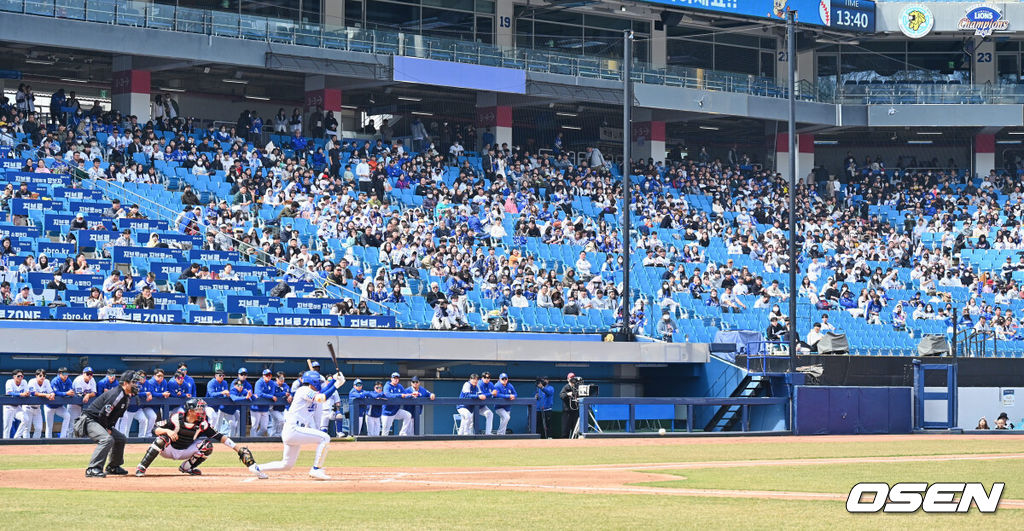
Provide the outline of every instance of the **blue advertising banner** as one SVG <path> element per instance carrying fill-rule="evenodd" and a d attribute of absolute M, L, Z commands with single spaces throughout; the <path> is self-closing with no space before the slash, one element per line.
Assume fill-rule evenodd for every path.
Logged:
<path fill-rule="evenodd" d="M 356 316 L 349 315 L 341 317 L 341 324 L 343 327 L 356 328 L 396 328 L 396 318 L 393 316 Z"/>
<path fill-rule="evenodd" d="M 121 218 L 117 220 L 119 230 L 130 229 L 137 231 L 142 230 L 153 231 L 151 230 L 163 231 L 168 230 L 168 222 L 161 220 L 140 219 L 130 218 Z"/>
<path fill-rule="evenodd" d="M 228 324 L 228 312 L 206 311 L 194 311 L 189 313 L 189 316 L 187 322 L 194 324 Z"/>
<path fill-rule="evenodd" d="M 69 304 L 80 306 L 85 304 L 90 294 L 90 290 L 84 290 L 68 289 L 63 292 L 62 299 Z"/>
<path fill-rule="evenodd" d="M 124 309 L 124 317 L 132 321 L 148 323 L 182 323 L 182 311 L 178 310 L 170 310 L 156 309 L 152 310 L 130 309 Z"/>
<path fill-rule="evenodd" d="M 342 301 L 341 299 L 319 298 L 293 297 L 284 299 L 286 304 L 290 308 L 305 309 L 316 312 L 329 312 L 331 307 L 335 304 Z"/>
<path fill-rule="evenodd" d="M 267 324 L 273 326 L 323 327 L 339 327 L 339 322 L 338 316 L 330 315 L 304 315 L 273 313 L 267 313 Z"/>
<path fill-rule="evenodd" d="M 65 214 L 48 214 L 44 214 L 44 230 L 49 231 L 59 231 L 64 232 L 64 229 L 70 226 L 71 221 L 75 219 L 75 215 Z M 96 214 L 82 216 L 90 227 L 102 220 L 101 216 Z"/>
<path fill-rule="evenodd" d="M 98 320 L 98 309 L 94 308 L 83 308 L 79 307 L 73 308 L 62 307 L 53 309 L 53 318 L 57 320 L 91 321 Z"/>
<path fill-rule="evenodd" d="M 50 200 L 38 199 L 33 199 L 13 198 L 10 200 L 11 214 L 24 216 L 28 215 L 29 211 L 40 211 L 50 209 L 53 207 L 54 202 Z"/>
<path fill-rule="evenodd" d="M 110 231 L 82 230 L 77 230 L 77 240 L 80 246 L 89 247 L 100 247 L 104 244 L 113 239 L 115 239 L 120 235 L 116 232 Z"/>
<path fill-rule="evenodd" d="M 5 175 L 7 179 L 16 182 L 23 182 L 43 184 L 49 184 L 65 186 L 71 186 L 71 181 L 70 177 L 63 175 L 47 173 L 9 172 Z"/>
<path fill-rule="evenodd" d="M 183 305 L 188 304 L 188 296 L 182 293 L 172 292 L 154 292 L 153 297 L 157 305 L 161 306 L 169 304 L 178 304 Z"/>
<path fill-rule="evenodd" d="M 150 262 L 150 270 L 158 275 L 179 274 L 189 267 L 189 264 L 182 262 Z"/>
<path fill-rule="evenodd" d="M 0 146 L 0 159 L 7 159 L 10 155 L 12 151 L 12 148 L 8 146 Z"/>
<path fill-rule="evenodd" d="M 190 279 L 185 282 L 186 286 L 186 293 L 190 296 L 204 296 L 206 290 L 210 289 L 223 290 L 237 290 L 248 291 L 253 294 L 258 288 L 258 283 L 251 281 L 206 280 L 204 279 Z"/>
<path fill-rule="evenodd" d="M 233 264 L 233 268 L 236 273 L 240 275 L 251 275 L 256 276 L 262 279 L 278 276 L 279 273 L 277 269 L 270 267 L 260 266 L 248 264 Z M 223 271 L 223 266 L 216 266 L 211 269 L 219 273 Z"/>
<path fill-rule="evenodd" d="M 185 234 L 175 233 L 160 233 L 159 236 L 161 241 L 166 243 L 168 242 L 189 243 L 196 247 L 202 246 L 203 242 L 201 236 L 190 236 Z M 137 234 L 137 241 L 142 242 L 148 242 L 150 237 L 150 232 L 139 231 Z"/>
<path fill-rule="evenodd" d="M 49 194 L 49 188 L 47 184 L 29 183 L 24 183 L 28 191 L 39 194 L 44 196 Z M 0 186 L 5 187 L 9 184 L 16 188 L 20 188 L 21 183 L 14 181 L 4 180 Z"/>
<path fill-rule="evenodd" d="M 81 212 L 86 215 L 91 214 L 101 214 L 106 210 L 111 207 L 111 202 L 95 201 L 70 201 L 69 210 L 76 213 Z"/>
<path fill-rule="evenodd" d="M 63 198 L 71 200 L 90 201 L 95 201 L 102 200 L 103 196 L 102 191 L 91 189 L 78 189 L 59 187 L 53 191 L 53 196 L 56 198 Z"/>
<path fill-rule="evenodd" d="M 4 225 L 0 225 L 0 238 L 4 237 L 21 238 L 36 238 L 40 236 L 41 232 L 39 228 L 35 226 L 19 226 L 2 224 Z"/>
<path fill-rule="evenodd" d="M 142 258 L 177 261 L 183 260 L 185 253 L 181 249 L 161 248 L 113 246 L 112 248 L 111 255 L 115 263 L 130 263 L 132 258 Z"/>
<path fill-rule="evenodd" d="M 25 163 L 25 159 L 13 159 L 5 158 L 0 160 L 0 165 L 3 169 L 14 170 L 19 170 L 23 167 Z"/>
<path fill-rule="evenodd" d="M 0 306 L 0 319 L 10 319 L 29 320 L 50 319 L 50 308 L 46 307 L 22 306 Z"/>
<path fill-rule="evenodd" d="M 868 20 L 851 20 L 852 13 L 863 13 L 865 17 L 870 17 L 870 31 L 874 31 L 875 3 L 869 0 L 642 0 L 646 2 L 675 7 L 697 9 L 773 20 L 781 22 L 785 21 L 787 9 L 797 10 L 797 23 L 856 31 L 868 31 Z M 840 17 L 836 17 L 836 9 L 846 10 L 847 14 Z"/>
<path fill-rule="evenodd" d="M 226 311 L 233 313 L 244 313 L 248 307 L 279 307 L 281 299 L 274 297 L 267 297 L 252 295 L 227 295 Z"/>
<path fill-rule="evenodd" d="M 44 253 L 51 257 L 63 255 L 71 255 L 75 254 L 77 250 L 75 244 L 69 243 L 61 243 L 44 240 L 37 243 L 37 253 Z"/>
<path fill-rule="evenodd" d="M 459 88 L 525 94 L 526 70 L 494 67 L 400 56 L 393 57 L 393 77 L 395 81 L 416 83 Z"/>
<path fill-rule="evenodd" d="M 189 253 L 189 260 L 196 262 L 215 261 L 219 260 L 224 261 L 237 261 L 241 260 L 240 254 L 233 251 L 220 251 L 197 249 L 192 249 Z"/>

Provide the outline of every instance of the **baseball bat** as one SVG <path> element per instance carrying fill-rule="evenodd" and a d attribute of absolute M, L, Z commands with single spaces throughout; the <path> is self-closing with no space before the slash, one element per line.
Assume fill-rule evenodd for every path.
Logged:
<path fill-rule="evenodd" d="M 333 345 L 331 342 L 327 342 L 327 347 L 328 349 L 337 373 L 341 372 L 336 353 Z"/>
<path fill-rule="evenodd" d="M 308 358 L 307 359 L 307 365 L 309 370 L 311 371 L 315 370 L 313 368 L 312 360 Z"/>

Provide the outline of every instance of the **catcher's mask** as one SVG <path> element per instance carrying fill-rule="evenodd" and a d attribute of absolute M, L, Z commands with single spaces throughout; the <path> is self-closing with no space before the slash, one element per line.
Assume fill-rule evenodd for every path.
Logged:
<path fill-rule="evenodd" d="M 130 396 L 134 396 L 138 395 L 141 386 L 145 381 L 145 379 L 141 372 L 128 370 L 123 373 L 121 380 L 123 382 L 128 382 L 130 385 L 129 392 Z"/>
<path fill-rule="evenodd" d="M 192 418 L 188 421 L 193 422 L 199 422 L 205 419 L 207 403 L 202 398 L 191 398 L 184 404 L 183 409 L 186 414 L 186 419 Z"/>

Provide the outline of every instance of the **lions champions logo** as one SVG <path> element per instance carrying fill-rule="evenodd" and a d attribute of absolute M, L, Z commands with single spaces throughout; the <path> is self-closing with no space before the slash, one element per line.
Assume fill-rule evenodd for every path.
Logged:
<path fill-rule="evenodd" d="M 898 22 L 899 27 L 902 33 L 907 36 L 914 39 L 920 38 L 928 34 L 932 29 L 934 25 L 934 18 L 929 8 L 922 5 L 910 5 L 903 9 L 900 14 Z"/>

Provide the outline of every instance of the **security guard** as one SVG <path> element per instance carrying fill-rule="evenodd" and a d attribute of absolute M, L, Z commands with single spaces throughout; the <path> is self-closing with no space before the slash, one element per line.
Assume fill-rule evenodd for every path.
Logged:
<path fill-rule="evenodd" d="M 76 436 L 88 437 L 98 443 L 86 472 L 86 477 L 104 477 L 108 474 L 119 475 L 128 475 L 127 471 L 121 467 L 124 461 L 123 456 L 126 436 L 113 427 L 127 410 L 130 398 L 138 394 L 143 379 L 137 372 L 129 370 L 122 374 L 119 387 L 110 388 L 86 407 L 82 414 L 83 420 L 75 425 Z M 104 468 L 109 453 L 110 457 L 109 464 Z"/>

